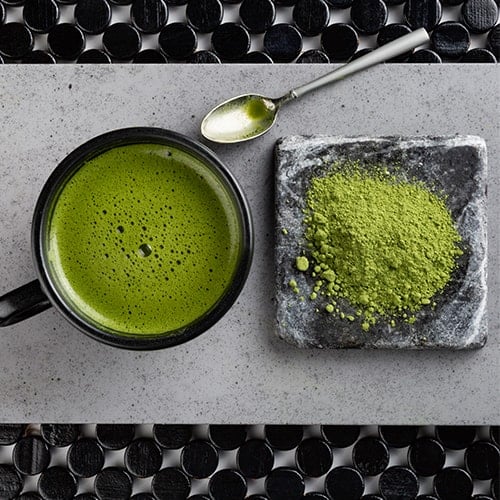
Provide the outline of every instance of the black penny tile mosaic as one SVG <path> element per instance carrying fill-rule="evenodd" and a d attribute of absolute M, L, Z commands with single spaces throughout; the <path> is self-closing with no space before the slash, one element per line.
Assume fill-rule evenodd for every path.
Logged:
<path fill-rule="evenodd" d="M 137 425 L 125 424 L 72 425 L 50 424 L 11 425 L 1 424 L 0 429 L 0 499 L 87 500 L 116 500 L 123 499 L 146 500 L 467 500 L 497 500 L 500 465 L 500 450 L 498 444 L 498 427 L 418 426 L 250 425 Z"/>
<path fill-rule="evenodd" d="M 356 58 L 417 28 L 424 27 L 432 34 L 432 42 L 388 62 L 430 63 L 451 62 L 476 63 L 493 63 L 499 60 L 499 0 L 0 0 L 0 63 L 44 64 L 49 63 L 111 63 L 158 64 L 178 62 L 201 64 L 221 63 L 343 63 Z"/>

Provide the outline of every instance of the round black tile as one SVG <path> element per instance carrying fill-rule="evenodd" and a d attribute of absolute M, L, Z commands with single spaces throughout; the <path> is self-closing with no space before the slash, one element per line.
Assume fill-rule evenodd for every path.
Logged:
<path fill-rule="evenodd" d="M 60 16 L 59 8 L 55 0 L 26 0 L 23 10 L 23 18 L 28 28 L 37 33 L 48 33 L 56 24 Z"/>
<path fill-rule="evenodd" d="M 386 500 L 414 500 L 419 490 L 419 484 L 417 476 L 408 468 L 400 466 L 395 466 L 387 469 L 382 473 L 379 479 L 379 491 Z"/>
<path fill-rule="evenodd" d="M 133 0 L 110 0 L 111 3 L 117 5 L 127 5 L 131 4 Z"/>
<path fill-rule="evenodd" d="M 442 14 L 442 8 L 439 0 L 407 0 L 404 6 L 404 17 L 407 24 L 414 30 L 418 28 L 424 27 L 427 31 L 431 31 L 440 21 Z"/>
<path fill-rule="evenodd" d="M 158 51 L 154 49 L 147 49 L 143 50 L 136 55 L 133 60 L 133 63 L 148 64 L 162 64 L 167 62 L 167 60 L 163 54 Z"/>
<path fill-rule="evenodd" d="M 14 467 L 15 466 L 4 464 L 0 464 L 0 498 L 8 500 L 14 499 L 21 491 L 23 487 L 23 482 L 21 477 Z"/>
<path fill-rule="evenodd" d="M 345 448 L 350 446 L 355 443 L 359 436 L 360 430 L 360 426 L 354 426 L 342 425 L 338 426 L 330 425 L 323 425 L 321 428 L 322 436 L 335 448 Z M 329 50 L 325 50 L 331 59 L 335 61 L 335 57 L 332 57 Z M 342 38 L 336 43 L 342 44 L 344 43 Z M 356 46 L 353 51 L 355 51 L 357 47 L 357 36 L 354 31 L 356 38 Z"/>
<path fill-rule="evenodd" d="M 187 60 L 188 63 L 199 64 L 217 64 L 222 62 L 217 55 L 211 51 L 205 50 L 201 50 L 192 54 Z"/>
<path fill-rule="evenodd" d="M 406 447 L 413 443 L 416 440 L 419 428 L 416 426 L 379 426 L 379 434 L 383 441 L 389 446 L 395 448 L 401 448 Z M 377 40 L 380 46 L 410 32 L 410 30 L 404 25 L 393 24 L 385 27 L 380 32 Z M 392 28 L 386 31 L 386 28 Z"/>
<path fill-rule="evenodd" d="M 183 448 L 181 455 L 181 465 L 184 471 L 190 476 L 199 479 L 208 477 L 216 470 L 218 463 L 218 451 L 211 443 L 201 440 L 193 440 Z"/>
<path fill-rule="evenodd" d="M 298 1 L 296 0 L 273 0 L 276 5 L 288 6 L 292 6 Z"/>
<path fill-rule="evenodd" d="M 466 0 L 462 6 L 461 14 L 464 24 L 474 33 L 486 33 L 497 23 L 499 12 L 498 6 L 495 0 Z"/>
<path fill-rule="evenodd" d="M 254 51 L 246 54 L 238 61 L 241 63 L 254 64 L 258 64 L 262 63 L 267 64 L 274 62 L 272 60 L 266 53 L 258 51 Z"/>
<path fill-rule="evenodd" d="M 169 58 L 176 60 L 182 60 L 187 58 L 196 50 L 197 44 L 197 36 L 193 28 L 184 23 L 178 22 L 167 25 L 160 33 L 158 40 L 159 46 L 163 53 Z"/>
<path fill-rule="evenodd" d="M 56 467 L 51 467 L 41 473 L 38 482 L 38 491 L 44 500 L 68 500 L 73 499 L 77 492 L 77 482 L 74 476 L 63 467 L 55 466 Z"/>
<path fill-rule="evenodd" d="M 96 436 L 98 441 L 105 449 L 116 450 L 124 448 L 133 441 L 135 430 L 135 426 L 132 424 L 96 424 Z"/>
<path fill-rule="evenodd" d="M 35 492 L 25 492 L 15 498 L 17 499 L 15 500 L 42 500 L 41 496 L 37 493 Z M 79 496 L 78 496 L 74 498 L 79 500 Z"/>
<path fill-rule="evenodd" d="M 97 496 L 91 493 L 84 493 L 77 495 L 74 500 L 99 500 Z"/>
<path fill-rule="evenodd" d="M 158 33 L 166 25 L 168 18 L 168 9 L 166 3 L 162 0 L 134 0 L 131 9 L 131 18 L 136 28 L 145 33 Z"/>
<path fill-rule="evenodd" d="M 265 481 L 265 491 L 270 500 L 300 500 L 304 494 L 305 486 L 304 480 L 300 473 L 294 469 L 286 467 L 278 467 L 270 472 Z"/>
<path fill-rule="evenodd" d="M 441 57 L 449 59 L 458 59 L 465 55 L 470 45 L 470 36 L 468 31 L 462 24 L 455 22 L 444 22 L 435 28 L 431 36 L 431 41 L 433 48 Z M 436 435 L 442 434 L 444 440 L 448 434 L 453 442 L 455 434 L 461 439 L 461 436 L 466 436 L 472 433 L 475 435 L 475 428 L 465 427 L 461 431 L 459 427 L 455 428 L 451 425 L 447 431 L 446 426 L 442 426 L 440 431 L 436 427 Z M 468 441 L 460 445 L 463 449 L 468 443 Z M 453 449 L 462 449 L 460 448 L 450 448 Z"/>
<path fill-rule="evenodd" d="M 448 467 L 439 472 L 434 479 L 434 491 L 440 500 L 470 500 L 473 490 L 473 485 L 472 480 L 468 473 L 457 467 Z"/>
<path fill-rule="evenodd" d="M 251 42 L 249 32 L 242 26 L 235 23 L 225 23 L 218 26 L 214 31 L 211 38 L 212 47 L 215 53 L 222 59 L 230 61 L 234 61 L 239 59 L 248 52 Z"/>
<path fill-rule="evenodd" d="M 469 472 L 474 479 L 483 480 L 491 479 L 498 476 L 500 464 L 500 452 L 497 446 L 490 442 L 486 441 L 476 441 L 467 447 L 465 454 L 465 464 Z"/>
<path fill-rule="evenodd" d="M 77 26 L 67 23 L 57 24 L 49 33 L 47 40 L 49 48 L 56 57 L 65 60 L 72 60 L 77 59 L 79 55 L 83 52 L 85 45 L 85 35 Z"/>
<path fill-rule="evenodd" d="M 208 489 L 210 496 L 213 500 L 243 500 L 247 491 L 247 485 L 244 477 L 238 471 L 230 469 L 224 469 L 215 473 L 210 479 Z"/>
<path fill-rule="evenodd" d="M 325 474 L 331 468 L 333 461 L 333 456 L 331 448 L 326 441 L 316 438 L 310 438 L 302 441 L 297 448 L 295 458 L 298 469 L 305 475 L 311 477 L 319 477 Z"/>
<path fill-rule="evenodd" d="M 0 424 L 0 445 L 7 445 L 14 444 L 23 434 L 27 426 L 23 424 Z M 1 46 L 0 47 L 0 53 L 2 53 Z"/>
<path fill-rule="evenodd" d="M 364 480 L 359 471 L 358 471 L 351 467 L 341 466 L 330 471 L 325 480 L 325 491 L 330 498 L 337 500 L 359 500 L 363 494 L 364 490 Z"/>
<path fill-rule="evenodd" d="M 189 495 L 191 487 L 190 481 L 187 475 L 178 468 L 165 468 L 156 473 L 153 477 L 151 488 L 153 494 L 157 500 L 185 500 Z"/>
<path fill-rule="evenodd" d="M 265 436 L 268 443 L 274 448 L 280 450 L 290 450 L 297 447 L 303 437 L 303 427 L 298 425 L 265 425 Z"/>
<path fill-rule="evenodd" d="M 334 8 L 339 9 L 344 9 L 348 8 L 352 6 L 353 0 L 326 0 L 328 4 Z"/>
<path fill-rule="evenodd" d="M 325 495 L 321 493 L 317 492 L 310 492 L 303 496 L 303 500 L 328 500 L 328 497 Z"/>
<path fill-rule="evenodd" d="M 163 458 L 161 450 L 153 439 L 143 438 L 138 438 L 128 445 L 124 458 L 126 468 L 132 475 L 141 478 L 149 477 L 151 476 L 160 470 Z"/>
<path fill-rule="evenodd" d="M 34 38 L 31 32 L 23 23 L 12 22 L 0 25 L 0 55 L 7 58 L 18 59 L 22 58 L 32 50 L 34 43 Z"/>
<path fill-rule="evenodd" d="M 377 438 L 371 437 L 366 437 L 359 440 L 354 446 L 352 455 L 353 463 L 356 467 L 363 475 L 374 476 L 379 474 L 386 469 L 389 462 L 389 452 L 387 447 L 383 441 Z"/>
<path fill-rule="evenodd" d="M 209 437 L 213 444 L 219 448 L 225 450 L 230 450 L 235 449 L 240 446 L 245 442 L 247 434 L 247 427 L 243 425 L 209 425 Z"/>
<path fill-rule="evenodd" d="M 55 58 L 49 53 L 42 50 L 35 50 L 30 52 L 22 58 L 21 62 L 24 64 L 55 64 L 56 62 Z"/>
<path fill-rule="evenodd" d="M 222 22 L 223 14 L 223 6 L 219 0 L 189 0 L 186 9 L 186 17 L 190 25 L 196 30 L 203 33 L 207 33 L 211 32 Z"/>
<path fill-rule="evenodd" d="M 456 450 L 464 449 L 472 443 L 476 435 L 476 428 L 473 426 L 436 426 L 435 431 L 436 437 L 445 448 Z M 454 25 L 459 23 L 450 23 Z M 442 26 L 446 25 L 444 22 Z"/>
<path fill-rule="evenodd" d="M 155 500 L 154 496 L 152 494 L 148 493 L 137 493 L 130 498 L 130 500 Z"/>
<path fill-rule="evenodd" d="M 481 48 L 476 48 L 468 51 L 462 58 L 459 62 L 470 63 L 493 63 L 497 62 L 497 60 L 491 51 Z"/>
<path fill-rule="evenodd" d="M 345 61 L 352 57 L 356 51 L 359 44 L 358 36 L 353 27 L 343 23 L 337 23 L 329 26 L 324 30 L 321 36 L 321 46 L 331 61 Z M 322 430 L 323 434 L 328 441 L 330 439 L 324 434 L 328 433 L 331 434 L 333 440 L 338 440 L 339 445 L 332 442 L 333 446 L 343 447 L 350 446 L 357 438 L 359 434 L 359 428 L 356 426 L 322 426 Z M 344 445 L 347 441 L 350 444 Z"/>
<path fill-rule="evenodd" d="M 381 426 L 379 429 L 380 436 L 389 446 L 397 448 L 408 446 L 416 437 L 418 431 L 418 427 L 410 426 Z M 407 26 L 402 24 L 391 24 L 382 27 L 377 36 L 377 45 L 382 46 L 400 37 L 410 33 L 411 29 Z M 411 50 L 398 56 L 391 58 L 388 62 L 402 62 L 407 60 L 411 54 Z"/>
<path fill-rule="evenodd" d="M 187 444 L 190 440 L 192 436 L 192 426 L 188 425 L 177 425 L 155 424 L 153 427 L 153 436 L 155 440 L 162 448 L 171 449 L 178 449 Z"/>
<path fill-rule="evenodd" d="M 500 24 L 490 30 L 487 39 L 487 48 L 492 51 L 496 58 L 500 60 Z M 496 426 L 497 430 L 497 436 L 496 443 L 499 444 L 498 439 L 498 426 Z"/>
<path fill-rule="evenodd" d="M 91 477 L 97 474 L 103 467 L 105 458 L 103 449 L 96 440 L 88 438 L 83 438 L 76 441 L 70 448 L 67 455 L 67 461 L 68 467 L 72 473 L 79 477 Z"/>
<path fill-rule="evenodd" d="M 126 23 L 114 23 L 107 28 L 103 35 L 102 42 L 105 50 L 111 57 L 120 60 L 128 60 L 132 59 L 137 55 L 141 48 L 142 42 L 141 36 L 137 29 Z"/>
<path fill-rule="evenodd" d="M 415 499 L 418 500 L 438 500 L 435 496 L 431 495 L 420 495 Z"/>
<path fill-rule="evenodd" d="M 388 15 L 388 11 L 385 3 L 381 0 L 354 0 L 350 13 L 352 22 L 355 28 L 361 33 L 368 35 L 376 34 L 386 23 Z"/>
<path fill-rule="evenodd" d="M 14 447 L 12 454 L 12 459 L 15 466 L 20 473 L 27 475 L 35 475 L 40 473 L 47 468 L 50 461 L 50 452 L 45 442 L 40 437 L 34 436 L 29 436 L 19 440 Z"/>
<path fill-rule="evenodd" d="M 129 499 L 132 493 L 132 477 L 124 470 L 117 467 L 107 467 L 96 475 L 94 483 L 94 490 L 100 500 L 122 500 Z"/>
<path fill-rule="evenodd" d="M 134 438 L 135 430 L 135 426 L 132 424 L 96 424 L 96 433 L 97 439 L 102 446 L 104 448 L 108 450 L 120 450 L 130 444 Z"/>
<path fill-rule="evenodd" d="M 245 442 L 239 449 L 237 455 L 237 463 L 240 470 L 245 477 L 254 479 L 263 477 L 270 473 L 274 464 L 274 454 L 272 449 L 264 440 L 256 439 L 252 439 Z"/>
<path fill-rule="evenodd" d="M 165 0 L 168 5 L 172 5 L 176 6 L 185 5 L 187 2 L 187 0 Z"/>
<path fill-rule="evenodd" d="M 412 469 L 420 476 L 432 476 L 439 472 L 443 468 L 446 458 L 446 454 L 444 449 L 440 443 L 436 440 L 428 437 L 424 437 L 416 440 L 410 447 L 408 451 L 408 462 Z"/>
<path fill-rule="evenodd" d="M 79 0 L 75 8 L 74 14 L 77 25 L 85 32 L 91 34 L 98 34 L 104 32 L 111 20 L 111 7 L 107 0 Z"/>
<path fill-rule="evenodd" d="M 78 425 L 72 424 L 41 424 L 41 436 L 49 445 L 57 447 L 63 447 L 68 446 L 76 440 L 80 433 L 80 429 Z"/>
<path fill-rule="evenodd" d="M 243 0 L 239 9 L 239 14 L 242 24 L 247 28 L 250 33 L 264 33 L 274 22 L 276 14 L 276 10 L 274 4 L 271 0 Z"/>
<path fill-rule="evenodd" d="M 324 0 L 298 0 L 298 1 L 293 9 L 293 18 L 295 25 L 302 34 L 306 36 L 315 36 L 321 33 L 323 29 L 325 29 L 328 24 L 330 16 L 329 8 Z"/>
<path fill-rule="evenodd" d="M 274 62 L 282 62 L 280 63 L 290 62 L 296 59 L 299 55 L 302 49 L 302 38 L 298 30 L 289 24 L 282 23 L 280 24 L 276 24 L 267 30 L 264 36 L 264 48 Z"/>
<path fill-rule="evenodd" d="M 500 426 L 490 426 L 489 433 L 491 440 L 498 446 L 500 446 Z M 499 39 L 500 37 L 500 30 L 496 30 L 498 31 Z M 500 28 L 500 25 L 497 27 Z"/>
<path fill-rule="evenodd" d="M 302 53 L 297 59 L 295 63 L 304 63 L 308 64 L 313 63 L 329 63 L 330 59 L 326 53 L 320 50 L 316 49 L 312 49 Z"/>
<path fill-rule="evenodd" d="M 435 52 L 429 49 L 421 49 L 414 52 L 409 58 L 409 63 L 441 63 L 442 61 L 440 56 Z"/>
<path fill-rule="evenodd" d="M 90 49 L 83 52 L 78 58 L 76 62 L 80 64 L 107 64 L 111 63 L 111 59 L 104 51 L 97 49 Z"/>

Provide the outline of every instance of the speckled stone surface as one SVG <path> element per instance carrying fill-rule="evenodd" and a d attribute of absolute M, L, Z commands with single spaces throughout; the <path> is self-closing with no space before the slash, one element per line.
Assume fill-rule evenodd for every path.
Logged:
<path fill-rule="evenodd" d="M 279 337 L 299 347 L 340 348 L 429 348 L 474 349 L 484 346 L 487 336 L 486 310 L 487 292 L 486 276 L 487 270 L 486 192 L 487 158 L 485 141 L 481 138 L 472 136 L 430 137 L 395 137 L 375 138 L 365 137 L 291 136 L 278 141 L 276 148 L 276 186 L 275 193 L 278 231 L 276 248 L 277 326 L 276 330 Z M 436 308 L 423 308 L 417 315 L 414 325 L 398 320 L 393 328 L 386 322 L 380 321 L 367 332 L 362 331 L 360 319 L 350 322 L 324 312 L 325 300 L 308 300 L 316 281 L 309 273 L 300 273 L 295 266 L 295 257 L 308 252 L 304 235 L 303 213 L 306 194 L 312 178 L 325 176 L 333 162 L 357 161 L 369 168 L 369 164 L 386 165 L 389 169 L 396 168 L 398 177 L 405 179 L 416 179 L 446 195 L 446 201 L 461 237 L 464 254 L 457 260 L 457 269 L 443 294 L 436 298 Z M 295 294 L 289 284 L 290 280 L 296 280 L 301 293 Z M 343 302 L 346 313 L 355 315 L 355 309 Z M 285 235 L 280 229 L 286 229 Z"/>
<path fill-rule="evenodd" d="M 249 279 L 239 299 L 228 314 L 207 333 L 189 343 L 171 349 L 152 353 L 123 351 L 102 345 L 69 326 L 54 310 L 0 331 L 0 421 L 29 422 L 147 422 L 292 423 L 467 424 L 498 423 L 500 404 L 497 385 L 500 375 L 500 318 L 499 287 L 500 243 L 495 229 L 500 218 L 500 158 L 496 85 L 500 68 L 494 65 L 450 65 L 381 65 L 291 104 L 281 111 L 276 128 L 255 142 L 213 148 L 238 178 L 249 199 L 256 229 L 255 256 Z M 342 136 L 369 135 L 477 135 L 486 138 L 490 168 L 488 182 L 489 255 L 488 296 L 488 341 L 484 348 L 475 351 L 307 350 L 295 348 L 275 337 L 275 311 L 273 249 L 275 244 L 273 147 L 278 137 L 310 133 Z M 200 118 L 213 106 L 227 97 L 251 90 L 275 96 L 331 69 L 332 65 L 206 66 L 173 65 L 153 66 L 120 65 L 92 67 L 65 65 L 49 67 L 2 65 L 0 73 L 0 294 L 34 279 L 30 247 L 30 226 L 36 197 L 53 168 L 70 151 L 91 137 L 114 128 L 137 125 L 162 126 L 198 138 Z"/>

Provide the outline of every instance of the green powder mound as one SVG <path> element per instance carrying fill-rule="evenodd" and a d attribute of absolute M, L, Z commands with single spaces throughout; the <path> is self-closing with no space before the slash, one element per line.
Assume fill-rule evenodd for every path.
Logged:
<path fill-rule="evenodd" d="M 342 310 L 343 298 L 355 309 L 363 330 L 367 330 L 381 318 L 393 326 L 398 318 L 411 323 L 415 321 L 415 313 L 424 307 L 433 306 L 436 295 L 443 291 L 456 267 L 456 258 L 463 253 L 459 246 L 461 239 L 455 228 L 444 198 L 434 193 L 421 182 L 402 180 L 388 173 L 384 167 L 365 169 L 355 165 L 341 167 L 337 165 L 324 177 L 313 178 L 306 196 L 305 222 L 306 226 L 305 234 L 310 252 L 309 272 L 315 277 L 314 298 L 319 294 L 326 298 L 328 306 L 321 309 L 352 321 L 352 310 Z"/>

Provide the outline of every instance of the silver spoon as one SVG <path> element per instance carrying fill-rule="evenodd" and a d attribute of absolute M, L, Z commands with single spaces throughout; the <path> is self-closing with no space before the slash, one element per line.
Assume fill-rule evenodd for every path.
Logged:
<path fill-rule="evenodd" d="M 278 111 L 285 104 L 290 101 L 301 97 L 305 94 L 326 85 L 347 77 L 355 73 L 404 53 L 415 48 L 429 40 L 429 35 L 425 29 L 421 28 L 409 34 L 399 38 L 313 81 L 292 90 L 283 96 L 275 99 L 255 94 L 246 94 L 232 98 L 220 104 L 207 114 L 201 123 L 201 132 L 204 137 L 212 141 L 220 143 L 235 143 L 255 138 L 267 132 L 275 122 Z"/>

